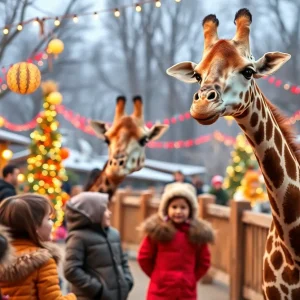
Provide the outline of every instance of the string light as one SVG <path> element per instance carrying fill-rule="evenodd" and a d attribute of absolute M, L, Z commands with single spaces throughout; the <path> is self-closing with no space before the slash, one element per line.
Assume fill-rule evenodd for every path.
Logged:
<path fill-rule="evenodd" d="M 75 14 L 73 17 L 73 21 L 74 23 L 78 23 L 79 19 L 77 15 Z"/>
<path fill-rule="evenodd" d="M 20 31 L 23 29 L 22 23 L 21 25 L 20 23 L 17 27 L 17 30 Z"/>
<path fill-rule="evenodd" d="M 35 18 L 34 22 L 33 20 L 33 25 L 35 25 L 35 26 L 39 24 L 39 18 Z"/>
<path fill-rule="evenodd" d="M 156 0 L 155 5 L 158 9 L 159 8 L 161 7 L 161 1 L 160 0 Z"/>
<path fill-rule="evenodd" d="M 98 19 L 99 18 L 99 14 L 96 12 L 94 12 L 93 17 L 94 19 Z"/>
<path fill-rule="evenodd" d="M 180 2 L 182 1 L 180 0 L 175 0 L 175 2 L 179 3 Z"/>
<path fill-rule="evenodd" d="M 119 9 L 115 9 L 114 14 L 115 17 L 120 17 L 120 13 Z"/>
<path fill-rule="evenodd" d="M 54 23 L 55 26 L 59 26 L 60 25 L 60 21 L 58 17 L 56 17 Z"/>
<path fill-rule="evenodd" d="M 6 26 L 3 30 L 3 34 L 7 35 L 9 32 L 8 26 L 7 28 Z"/>
<path fill-rule="evenodd" d="M 2 158 L 6 160 L 10 160 L 12 158 L 13 154 L 13 152 L 11 150 L 7 149 L 5 149 L 2 153 Z"/>
<path fill-rule="evenodd" d="M 140 4 L 136 4 L 136 10 L 137 12 L 141 12 L 142 10 L 142 8 Z"/>

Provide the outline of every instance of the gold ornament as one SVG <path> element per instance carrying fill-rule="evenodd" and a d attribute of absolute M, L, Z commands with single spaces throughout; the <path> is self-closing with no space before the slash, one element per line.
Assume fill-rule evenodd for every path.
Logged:
<path fill-rule="evenodd" d="M 53 105 L 57 105 L 61 104 L 63 98 L 61 94 L 62 93 L 56 92 L 52 92 L 47 96 L 46 100 L 47 102 Z"/>
<path fill-rule="evenodd" d="M 50 41 L 47 48 L 47 51 L 50 55 L 51 54 L 57 55 L 63 52 L 64 48 L 64 44 L 61 40 L 57 39 L 54 39 Z"/>
<path fill-rule="evenodd" d="M 34 64 L 25 62 L 22 62 L 15 64 L 11 67 L 7 73 L 7 84 L 10 89 L 11 90 L 16 93 L 23 94 L 29 94 L 34 92 L 39 87 L 41 80 L 41 75 L 40 71 Z"/>

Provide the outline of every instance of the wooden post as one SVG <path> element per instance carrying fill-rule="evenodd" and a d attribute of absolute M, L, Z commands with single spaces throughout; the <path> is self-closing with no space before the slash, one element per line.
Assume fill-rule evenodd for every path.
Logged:
<path fill-rule="evenodd" d="M 207 205 L 215 202 L 216 197 L 214 195 L 208 194 L 202 194 L 198 196 L 199 212 L 199 217 L 202 219 L 206 219 L 207 217 Z M 213 274 L 210 269 L 204 276 L 201 280 L 201 283 L 204 284 L 212 284 L 213 280 Z"/>
<path fill-rule="evenodd" d="M 122 224 L 123 220 L 122 213 L 123 204 L 123 200 L 127 194 L 127 191 L 122 190 L 118 190 L 115 195 L 114 214 L 115 215 L 114 218 L 115 222 L 114 227 L 119 231 L 121 240 L 122 240 Z"/>
<path fill-rule="evenodd" d="M 147 218 L 148 212 L 148 204 L 149 200 L 153 197 L 153 195 L 152 191 L 145 191 L 141 193 L 140 199 L 139 216 L 139 223 L 141 223 Z"/>
<path fill-rule="evenodd" d="M 244 232 L 242 218 L 243 211 L 247 210 L 251 210 L 251 204 L 247 201 L 231 201 L 231 213 L 230 217 L 231 231 L 231 254 L 230 259 L 231 263 L 230 272 L 230 300 L 239 300 L 243 299 L 244 273 L 243 275 L 245 262 L 244 255 Z"/>
<path fill-rule="evenodd" d="M 206 217 L 206 213 L 207 207 L 208 204 L 215 203 L 216 196 L 209 194 L 203 194 L 198 196 L 199 212 L 199 217 L 203 219 L 207 218 Z"/>

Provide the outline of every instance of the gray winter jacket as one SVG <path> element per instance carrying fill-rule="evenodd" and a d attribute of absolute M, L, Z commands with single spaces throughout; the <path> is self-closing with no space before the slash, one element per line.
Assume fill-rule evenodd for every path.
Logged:
<path fill-rule="evenodd" d="M 76 294 L 78 300 L 126 300 L 133 285 L 133 279 L 128 266 L 127 256 L 122 251 L 119 233 L 116 229 L 109 227 L 105 229 L 100 225 L 105 210 L 107 205 L 108 197 L 106 194 L 88 192 L 84 192 L 76 196 L 67 204 L 66 211 L 66 218 L 69 234 L 67 239 L 65 263 L 64 268 L 65 277 L 71 284 L 71 291 Z"/>

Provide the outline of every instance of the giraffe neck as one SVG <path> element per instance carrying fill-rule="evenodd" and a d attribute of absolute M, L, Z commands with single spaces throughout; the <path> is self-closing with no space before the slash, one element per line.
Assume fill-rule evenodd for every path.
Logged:
<path fill-rule="evenodd" d="M 265 181 L 272 210 L 273 220 L 277 233 L 288 249 L 294 260 L 300 261 L 300 242 L 298 242 L 300 234 L 300 202 L 299 163 L 296 158 L 296 155 L 288 140 L 284 135 L 271 107 L 266 99 L 255 83 L 252 83 L 250 90 L 246 94 L 246 103 L 250 101 L 248 108 L 241 114 L 235 117 L 239 125 L 245 133 L 247 138 L 253 149 L 263 174 Z"/>
<path fill-rule="evenodd" d="M 101 172 L 97 178 L 96 178 L 94 183 L 89 190 L 89 191 L 96 192 L 107 193 L 109 196 L 109 200 L 114 195 L 118 187 L 125 178 L 125 177 L 119 178 L 121 177 L 113 178 L 109 177 L 106 173 L 106 169 L 107 163 L 106 163 L 103 170 Z"/>

